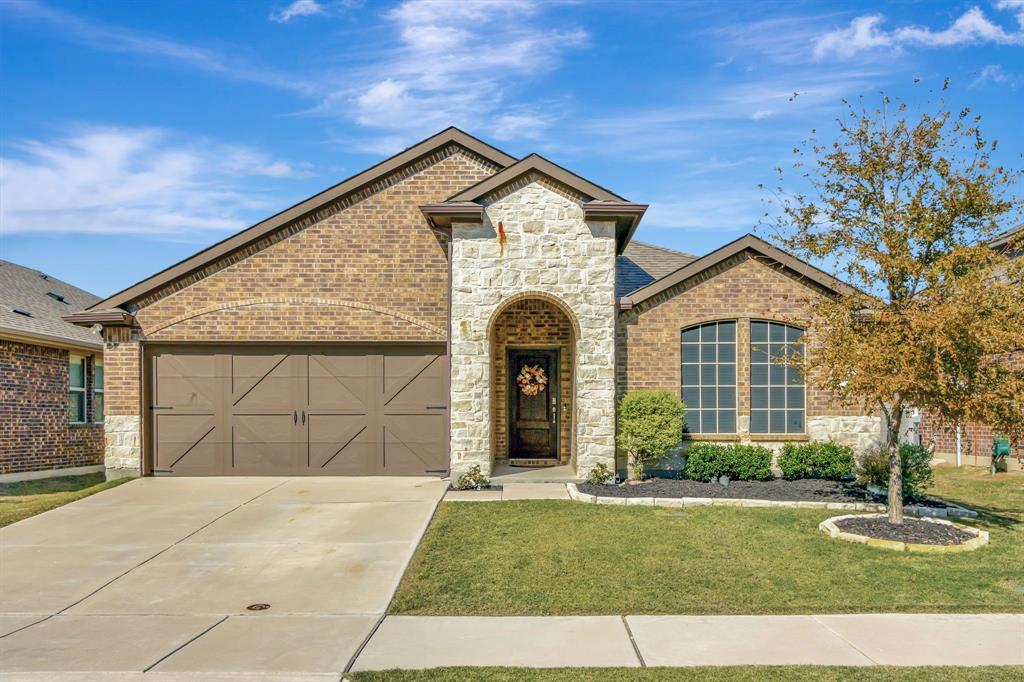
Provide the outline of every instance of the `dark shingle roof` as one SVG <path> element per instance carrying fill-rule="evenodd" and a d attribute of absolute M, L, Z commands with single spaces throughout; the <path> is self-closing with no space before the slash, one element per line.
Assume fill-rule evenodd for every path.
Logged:
<path fill-rule="evenodd" d="M 99 297 L 33 269 L 24 267 L 8 261 L 0 260 L 0 335 L 5 333 L 39 338 L 41 344 L 46 346 L 45 339 L 75 345 L 102 347 L 102 340 L 99 335 L 87 329 L 63 321 L 61 317 L 84 309 L 100 301 Z M 14 310 L 30 313 L 25 315 Z"/>
<path fill-rule="evenodd" d="M 622 255 L 618 256 L 616 266 L 617 273 L 616 296 L 621 297 L 673 272 L 695 260 L 694 256 L 663 247 L 633 240 L 626 247 Z"/>

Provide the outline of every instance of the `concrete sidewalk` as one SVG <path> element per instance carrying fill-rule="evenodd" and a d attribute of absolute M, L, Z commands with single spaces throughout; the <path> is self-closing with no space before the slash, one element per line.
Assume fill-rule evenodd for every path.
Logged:
<path fill-rule="evenodd" d="M 619 666 L 633 667 L 809 664 L 814 665 L 864 666 L 878 665 L 925 666 L 1024 665 L 1024 614 L 948 615 L 914 614 L 872 614 L 864 615 L 783 616 L 418 617 L 388 616 L 357 658 L 353 670 L 408 669 L 453 666 L 594 667 Z"/>

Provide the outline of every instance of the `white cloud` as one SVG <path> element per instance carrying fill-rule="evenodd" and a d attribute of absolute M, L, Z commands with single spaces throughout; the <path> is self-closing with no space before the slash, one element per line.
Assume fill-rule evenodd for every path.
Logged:
<path fill-rule="evenodd" d="M 365 86 L 332 94 L 317 110 L 321 113 L 348 115 L 362 126 L 390 131 L 384 137 L 405 140 L 451 124 L 472 128 L 497 137 L 534 136 L 551 124 L 555 112 L 543 104 L 520 104 L 509 111 L 509 91 L 558 65 L 563 55 L 586 44 L 588 35 L 580 29 L 553 24 L 542 17 L 543 4 L 521 0 L 465 0 L 455 3 L 444 0 L 407 0 L 383 16 L 398 38 L 398 46 L 381 52 L 373 58 L 374 66 L 363 73 Z"/>
<path fill-rule="evenodd" d="M 261 65 L 257 66 L 234 54 L 230 55 L 193 44 L 175 41 L 120 26 L 94 21 L 52 8 L 35 0 L 6 0 L 0 3 L 0 10 L 12 18 L 30 22 L 41 22 L 56 28 L 80 43 L 100 51 L 136 55 L 185 65 L 198 70 L 235 80 L 261 84 L 309 95 L 320 90 L 314 82 Z"/>
<path fill-rule="evenodd" d="M 186 233 L 233 230 L 243 226 L 243 213 L 268 210 L 252 181 L 262 178 L 287 178 L 308 174 L 306 167 L 297 167 L 250 148 L 186 138 L 155 128 L 96 127 L 80 129 L 58 139 L 22 141 L 10 145 L 16 153 L 0 158 L 0 222 L 5 233 L 63 232 L 179 236 Z"/>
<path fill-rule="evenodd" d="M 997 64 L 989 64 L 982 68 L 978 75 L 972 82 L 969 87 L 972 89 L 982 86 L 987 82 L 991 82 L 1003 86 L 1014 88 L 1018 85 L 1020 79 L 1017 75 L 1010 74 L 1003 70 L 1002 66 Z"/>
<path fill-rule="evenodd" d="M 883 48 L 897 49 L 904 46 L 919 45 L 929 47 L 938 47 L 990 43 L 1006 45 L 1024 45 L 1024 0 L 1004 0 L 995 4 L 996 9 L 1014 11 L 1020 30 L 1008 31 L 988 18 L 980 8 L 972 7 L 967 10 L 945 29 L 937 30 L 920 26 L 906 26 L 887 31 L 881 27 L 886 19 L 878 14 L 860 16 L 852 20 L 848 27 L 834 30 L 819 36 L 814 42 L 813 55 L 819 60 L 832 55 L 841 58 L 849 58 L 858 53 Z"/>
<path fill-rule="evenodd" d="M 324 13 L 324 7 L 315 0 L 295 0 L 291 4 L 270 14 L 269 19 L 279 23 L 287 23 L 297 17 L 304 17 L 316 15 Z"/>

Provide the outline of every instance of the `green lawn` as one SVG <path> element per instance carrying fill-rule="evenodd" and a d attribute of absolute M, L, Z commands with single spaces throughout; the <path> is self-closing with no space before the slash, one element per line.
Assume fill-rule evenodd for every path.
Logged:
<path fill-rule="evenodd" d="M 1023 679 L 1024 666 L 996 667 L 930 667 L 908 668 L 889 667 L 763 666 L 731 667 L 659 668 L 637 669 L 633 668 L 547 669 L 511 668 L 443 668 L 418 671 L 390 671 L 351 673 L 347 677 L 355 682 L 460 682 L 464 680 L 491 682 L 616 682 L 623 681 L 662 682 L 676 681 L 701 682 L 933 682 L 999 682 Z"/>
<path fill-rule="evenodd" d="M 556 501 L 442 504 L 415 556 L 389 609 L 394 614 L 494 615 L 647 614 L 780 614 L 875 612 L 1024 612 L 1024 514 L 1024 474 L 1000 474 L 994 479 L 982 470 L 938 469 L 933 493 L 977 510 L 982 514 L 973 524 L 990 531 L 992 544 L 978 551 L 945 555 L 906 554 L 830 540 L 816 529 L 820 520 L 837 513 L 819 510 L 705 507 L 681 509 L 603 506 Z"/>
<path fill-rule="evenodd" d="M 10 524 L 110 488 L 130 480 L 126 478 L 113 481 L 105 481 L 105 473 L 100 472 L 91 474 L 43 479 L 10 483 L 0 483 L 0 527 Z"/>

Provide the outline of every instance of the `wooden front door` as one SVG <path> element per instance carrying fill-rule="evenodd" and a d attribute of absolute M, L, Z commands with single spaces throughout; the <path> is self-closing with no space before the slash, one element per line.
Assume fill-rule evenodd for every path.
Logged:
<path fill-rule="evenodd" d="M 509 349 L 508 354 L 508 401 L 509 459 L 558 459 L 558 438 L 559 350 Z"/>

